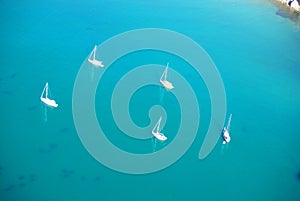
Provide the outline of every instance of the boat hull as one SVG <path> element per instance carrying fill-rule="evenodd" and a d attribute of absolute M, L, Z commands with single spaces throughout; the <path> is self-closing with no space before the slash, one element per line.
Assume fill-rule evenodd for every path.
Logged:
<path fill-rule="evenodd" d="M 160 80 L 161 84 L 168 90 L 170 90 L 174 88 L 174 86 L 172 85 L 173 84 L 166 80 Z"/>
<path fill-rule="evenodd" d="M 224 127 L 222 136 L 223 138 L 223 144 L 229 143 L 231 140 L 231 138 L 227 129 L 225 128 Z"/>
<path fill-rule="evenodd" d="M 158 139 L 158 140 L 163 141 L 167 140 L 167 137 L 161 133 L 152 132 L 153 136 Z"/>
<path fill-rule="evenodd" d="M 88 59 L 88 61 L 92 64 L 97 67 L 104 67 L 103 63 L 101 61 L 94 59 L 96 60 Z"/>
<path fill-rule="evenodd" d="M 58 107 L 58 104 L 54 101 L 56 100 L 52 100 L 47 98 L 40 97 L 42 98 L 40 98 L 42 102 L 46 104 L 47 106 L 54 107 Z"/>

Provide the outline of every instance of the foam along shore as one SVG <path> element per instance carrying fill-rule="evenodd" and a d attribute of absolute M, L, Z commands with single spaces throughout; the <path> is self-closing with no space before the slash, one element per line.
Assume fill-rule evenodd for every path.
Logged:
<path fill-rule="evenodd" d="M 284 4 L 299 12 L 300 12 L 300 0 L 277 0 L 279 1 L 283 4 Z"/>

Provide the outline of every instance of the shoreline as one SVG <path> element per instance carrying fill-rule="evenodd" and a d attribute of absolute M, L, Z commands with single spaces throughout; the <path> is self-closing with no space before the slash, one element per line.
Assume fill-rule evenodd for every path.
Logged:
<path fill-rule="evenodd" d="M 294 22 L 299 25 L 300 23 L 300 7 L 299 9 L 299 10 L 297 10 L 290 6 L 288 2 L 290 2 L 290 0 L 270 0 L 268 1 L 272 3 L 279 9 L 276 11 L 276 15 L 278 15 L 284 18 L 286 18 Z M 300 0 L 293 0 L 299 2 Z M 299 3 L 299 8 L 300 6 L 300 4 Z"/>
<path fill-rule="evenodd" d="M 276 0 L 276 1 L 281 3 L 287 7 L 291 9 L 300 13 L 300 0 Z"/>

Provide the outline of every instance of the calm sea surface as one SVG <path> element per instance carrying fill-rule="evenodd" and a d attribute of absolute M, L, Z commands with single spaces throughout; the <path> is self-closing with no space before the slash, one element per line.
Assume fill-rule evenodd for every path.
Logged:
<path fill-rule="evenodd" d="M 300 60 L 300 25 L 275 13 L 279 10 L 272 2 L 260 0 L 222 0 L 200 1 L 192 0 L 182 1 L 160 0 L 162 1 L 80 0 L 49 1 L 25 0 L 20 2 L 6 1 L 1 3 L 0 8 L 1 31 L 0 36 L 0 109 L 0 200 L 7 201 L 25 200 L 30 201 L 75 201 L 98 200 L 108 201 L 159 200 L 182 201 L 219 200 L 242 201 L 252 200 L 275 201 L 284 200 L 295 201 L 300 200 Z M 72 100 L 73 86 L 78 72 L 93 47 L 114 36 L 123 32 L 142 28 L 159 28 L 172 30 L 188 36 L 204 48 L 214 61 L 223 80 L 226 92 L 228 115 L 232 112 L 231 133 L 232 141 L 223 147 L 221 138 L 210 155 L 203 160 L 198 160 L 198 153 L 208 128 L 211 116 L 209 94 L 202 79 L 194 73 L 183 60 L 165 52 L 151 51 L 136 52 L 122 57 L 110 66 L 98 86 L 95 106 L 99 121 L 108 138 L 117 146 L 127 151 L 137 153 L 147 153 L 164 148 L 169 144 L 156 144 L 151 140 L 132 141 L 117 128 L 110 110 L 110 98 L 115 85 L 122 76 L 136 66 L 152 63 L 164 65 L 169 61 L 172 68 L 185 77 L 196 92 L 201 114 L 200 126 L 195 141 L 181 159 L 166 169 L 151 174 L 135 175 L 120 173 L 108 168 L 97 161 L 90 155 L 82 144 L 75 128 L 72 112 Z M 145 118 L 151 105 L 160 104 L 165 107 L 171 123 L 167 124 L 163 131 L 168 133 L 171 141 L 179 127 L 180 116 L 178 103 L 172 93 L 168 93 L 157 86 L 150 86 L 139 89 L 132 97 L 129 109 L 132 118 L 138 126 L 147 126 L 149 119 Z M 39 97 L 46 82 L 49 82 L 51 95 L 59 104 L 58 108 L 48 108 L 40 101 Z M 186 65 L 188 70 L 181 70 Z"/>

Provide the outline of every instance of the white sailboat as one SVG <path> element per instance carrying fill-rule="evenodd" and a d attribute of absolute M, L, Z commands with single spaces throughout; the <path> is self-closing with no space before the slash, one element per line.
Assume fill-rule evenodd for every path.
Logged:
<path fill-rule="evenodd" d="M 167 81 L 168 66 L 168 63 L 167 65 L 164 72 L 163 73 L 160 79 L 161 84 L 168 90 L 170 90 L 174 88 L 174 87 L 171 82 Z"/>
<path fill-rule="evenodd" d="M 104 67 L 103 63 L 102 62 L 102 61 L 96 59 L 96 56 L 97 46 L 95 46 L 90 55 L 88 59 L 88 61 L 92 64 L 97 67 Z"/>
<path fill-rule="evenodd" d="M 233 114 L 230 114 L 227 125 L 227 127 L 224 127 L 223 132 L 222 130 L 223 144 L 229 143 L 231 140 L 231 138 L 229 132 L 230 126 L 232 115 Z"/>
<path fill-rule="evenodd" d="M 52 100 L 48 98 L 48 91 L 49 85 L 48 87 L 48 82 L 47 82 L 44 88 L 40 97 L 40 100 L 46 104 L 47 105 L 52 107 L 56 107 L 59 105 L 54 101 L 56 100 Z"/>
<path fill-rule="evenodd" d="M 162 118 L 161 116 L 158 121 L 154 127 L 152 131 L 153 136 L 158 139 L 158 140 L 163 141 L 167 140 L 167 137 L 162 133 L 160 133 L 160 125 Z"/>

